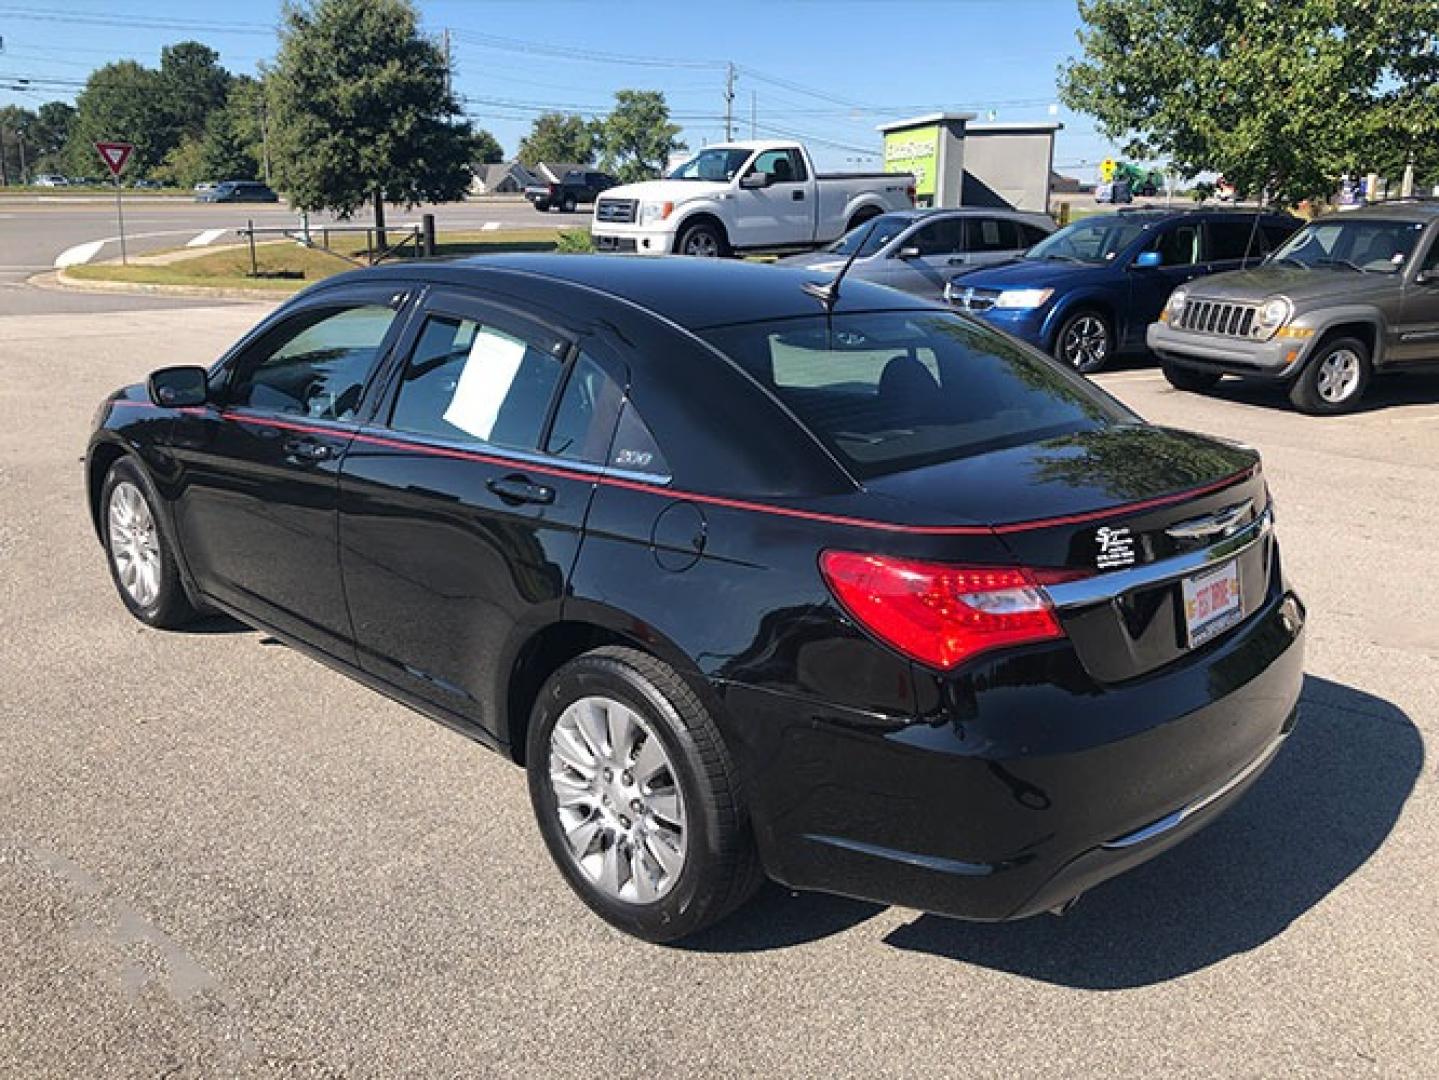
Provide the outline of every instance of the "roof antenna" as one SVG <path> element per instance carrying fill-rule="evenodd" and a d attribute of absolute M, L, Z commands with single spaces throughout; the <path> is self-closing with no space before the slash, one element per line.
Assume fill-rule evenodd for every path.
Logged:
<path fill-rule="evenodd" d="M 836 276 L 829 282 L 822 284 L 811 282 L 803 282 L 800 287 L 805 293 L 818 299 L 823 303 L 828 314 L 832 312 L 839 299 L 840 284 L 872 234 L 878 226 L 880 216 L 876 215 Z"/>

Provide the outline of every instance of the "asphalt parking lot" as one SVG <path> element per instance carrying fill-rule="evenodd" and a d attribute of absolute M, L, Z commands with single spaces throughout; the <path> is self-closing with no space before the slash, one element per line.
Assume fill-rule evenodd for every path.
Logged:
<path fill-rule="evenodd" d="M 554 872 L 532 823 L 521 773 L 492 754 L 271 641 L 223 619 L 182 634 L 143 629 L 116 600 L 85 511 L 79 462 L 93 408 L 108 390 L 168 363 L 205 363 L 267 310 L 255 304 L 139 306 L 110 297 L 91 312 L 0 316 L 0 712 L 0 1075 L 29 1076 L 816 1076 L 1432 1076 L 1439 1072 L 1439 797 L 1433 756 L 1439 733 L 1439 377 L 1382 384 L 1371 410 L 1325 421 L 1292 414 L 1275 392 L 1227 385 L 1215 399 L 1173 393 L 1155 370 L 1135 367 L 1098 380 L 1151 420 L 1243 439 L 1264 451 L 1288 571 L 1311 608 L 1303 722 L 1273 768 L 1235 811 L 1179 848 L 1088 895 L 1068 916 L 990 927 L 772 888 L 730 922 L 680 949 L 640 945 L 592 918 Z"/>

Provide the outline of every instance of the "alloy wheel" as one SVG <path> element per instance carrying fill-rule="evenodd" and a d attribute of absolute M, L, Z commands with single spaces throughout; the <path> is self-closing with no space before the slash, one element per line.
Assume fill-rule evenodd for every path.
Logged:
<path fill-rule="evenodd" d="M 550 738 L 549 779 L 559 823 L 571 858 L 588 880 L 611 899 L 637 904 L 653 903 L 671 890 L 684 867 L 687 838 L 684 802 L 672 762 L 652 727 L 633 709 L 611 698 L 591 695 L 571 703 L 557 720 Z"/>
<path fill-rule="evenodd" d="M 691 233 L 685 240 L 683 254 L 700 257 L 719 257 L 719 246 L 717 240 L 711 233 L 701 230 Z"/>
<path fill-rule="evenodd" d="M 162 571 L 159 541 L 154 518 L 146 499 L 136 485 L 128 481 L 121 481 L 112 488 L 108 510 L 108 531 L 111 554 L 120 584 L 138 607 L 145 608 L 155 603 L 160 593 Z"/>
<path fill-rule="evenodd" d="M 1359 357 L 1352 350 L 1340 348 L 1331 353 L 1322 360 L 1317 374 L 1316 387 L 1321 398 L 1330 405 L 1342 403 L 1352 396 L 1359 384 L 1361 375 L 1361 363 Z"/>
<path fill-rule="evenodd" d="M 1068 326 L 1061 344 L 1061 355 L 1065 362 L 1080 371 L 1090 370 L 1103 364 L 1107 356 L 1108 346 L 1108 332 L 1103 322 L 1095 315 L 1082 315 Z"/>

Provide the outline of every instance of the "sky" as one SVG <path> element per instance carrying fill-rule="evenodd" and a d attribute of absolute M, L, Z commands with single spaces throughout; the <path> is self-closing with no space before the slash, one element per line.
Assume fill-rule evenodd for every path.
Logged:
<path fill-rule="evenodd" d="M 1060 171 L 1092 180 L 1098 163 L 1112 150 L 1087 117 L 1058 106 L 1055 77 L 1062 62 L 1078 50 L 1076 0 L 669 0 L 419 0 L 423 30 L 438 38 L 448 29 L 457 92 L 474 123 L 494 133 L 510 157 L 536 114 L 549 110 L 602 114 L 619 88 L 662 89 L 690 147 L 723 140 L 727 63 L 737 66 L 733 109 L 736 137 L 750 137 L 752 118 L 758 137 L 801 137 L 825 168 L 878 166 L 881 139 L 875 125 L 943 108 L 1006 121 L 1059 120 L 1055 162 Z M 0 89 L 0 103 L 34 108 L 47 99 L 73 100 L 90 69 L 110 61 L 129 58 L 156 67 L 162 46 L 191 38 L 211 46 L 231 71 L 251 73 L 274 55 L 281 0 L 252 0 L 232 5 L 161 0 L 0 0 L 0 87 L 18 77 L 32 79 L 29 93 Z"/>

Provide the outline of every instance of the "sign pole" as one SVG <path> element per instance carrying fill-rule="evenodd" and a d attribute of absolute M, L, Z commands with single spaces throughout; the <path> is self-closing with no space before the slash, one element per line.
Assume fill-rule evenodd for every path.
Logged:
<path fill-rule="evenodd" d="M 122 261 L 122 265 L 128 266 L 122 199 L 122 186 L 118 173 L 114 178 L 117 216 L 119 239 Z"/>

